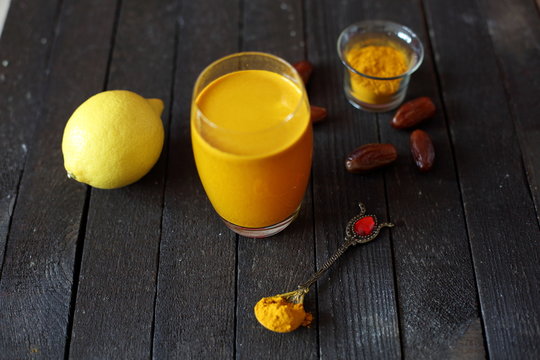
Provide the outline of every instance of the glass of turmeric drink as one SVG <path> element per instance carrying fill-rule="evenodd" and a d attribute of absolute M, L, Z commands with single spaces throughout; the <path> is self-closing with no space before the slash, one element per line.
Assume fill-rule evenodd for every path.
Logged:
<path fill-rule="evenodd" d="M 423 59 L 423 45 L 417 36 L 407 27 L 392 22 L 377 20 L 360 22 L 349 26 L 343 30 L 338 39 L 337 47 L 339 56 L 345 67 L 344 88 L 346 97 L 353 106 L 367 111 L 382 112 L 394 109 L 404 100 L 408 86 L 411 74 L 418 69 Z"/>
<path fill-rule="evenodd" d="M 243 236 L 260 238 L 274 235 L 288 226 L 297 215 L 309 180 L 311 165 L 313 139 L 308 98 L 301 78 L 292 66 L 282 59 L 269 54 L 253 52 L 245 52 L 230 55 L 212 63 L 199 76 L 194 87 L 191 112 L 191 134 L 193 150 L 198 173 L 206 193 L 215 210 L 230 229 Z"/>

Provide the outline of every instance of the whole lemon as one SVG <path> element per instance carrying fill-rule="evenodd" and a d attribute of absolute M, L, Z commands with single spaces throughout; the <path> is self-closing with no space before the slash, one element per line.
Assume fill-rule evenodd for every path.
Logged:
<path fill-rule="evenodd" d="M 164 106 L 162 101 L 158 99 L 146 99 L 131 91 L 119 90 L 112 90 L 99 93 L 89 98 L 77 108 L 68 121 L 64 130 L 62 145 L 64 164 L 69 177 L 97 188 L 108 189 L 123 187 L 135 182 L 144 176 L 156 163 L 162 150 L 164 139 L 164 131 L 162 122 L 160 118 Z"/>

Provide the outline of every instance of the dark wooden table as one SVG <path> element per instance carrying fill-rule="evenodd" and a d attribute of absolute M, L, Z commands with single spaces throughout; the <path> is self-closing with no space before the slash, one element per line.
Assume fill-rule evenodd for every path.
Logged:
<path fill-rule="evenodd" d="M 440 359 L 453 358 L 540 359 L 540 21 L 538 0 L 372 1 L 280 1 L 13 0 L 0 43 L 0 359 L 87 359 L 138 358 L 347 359 L 377 358 Z M 328 121 L 316 125 L 312 179 L 299 219 L 282 234 L 263 241 L 238 237 L 225 228 L 209 204 L 195 170 L 189 134 L 190 97 L 195 78 L 205 66 L 222 55 L 244 50 L 270 51 L 292 62 L 307 58 L 317 67 L 308 87 L 311 103 L 329 108 Z M 388 125 L 393 113 L 374 114 L 352 109 L 342 94 L 342 67 L 335 52 L 338 33 L 350 23 L 367 19 L 387 19 L 407 25 L 420 35 L 426 49 L 425 61 L 412 80 L 407 98 L 431 96 L 439 107 L 435 117 L 420 127 L 433 137 L 437 153 L 435 168 L 427 174 L 417 172 L 408 150 L 409 132 L 395 130 Z M 148 97 L 160 97 L 165 103 L 166 147 L 156 167 L 138 183 L 119 190 L 105 191 L 90 188 L 66 178 L 60 146 L 63 129 L 73 110 L 89 96 L 107 89 L 129 89 Z M 345 223 L 358 212 L 358 200 L 380 216 L 398 224 L 374 242 L 352 249 L 308 293 L 306 307 L 316 315 L 314 325 L 286 335 L 271 333 L 257 323 L 251 309 L 259 298 L 294 289 L 343 242 Z M 393 143 L 399 151 L 397 164 L 369 175 L 350 175 L 344 168 L 344 155 L 359 145 L 375 142 Z"/>

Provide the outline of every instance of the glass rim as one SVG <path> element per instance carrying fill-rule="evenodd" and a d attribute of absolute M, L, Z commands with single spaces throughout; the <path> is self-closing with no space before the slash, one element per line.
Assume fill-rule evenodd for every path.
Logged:
<path fill-rule="evenodd" d="M 231 134 L 258 134 L 273 130 L 285 124 L 293 118 L 300 110 L 307 99 L 307 93 L 302 79 L 294 67 L 289 62 L 278 56 L 266 52 L 250 51 L 232 53 L 215 60 L 203 69 L 198 76 L 194 86 L 192 101 L 192 105 L 197 113 L 197 117 L 201 118 L 205 123 L 214 129 Z M 299 88 L 301 95 L 293 111 L 292 111 L 275 124 L 259 130 L 253 131 L 232 130 L 223 127 L 217 124 L 208 118 L 197 104 L 197 98 L 208 85 L 220 77 L 217 77 L 211 81 L 202 89 L 198 92 L 203 75 L 220 63 L 236 57 L 241 57 L 243 56 L 259 56 L 268 58 L 279 62 L 291 70 L 293 78 L 285 74 L 276 73 L 286 78 Z M 224 76 L 238 71 L 253 70 L 257 69 L 238 69 L 219 76 Z M 259 69 L 260 70 L 274 72 L 271 70 Z"/>
<path fill-rule="evenodd" d="M 356 74 L 374 80 L 393 80 L 402 79 L 409 76 L 417 70 L 423 62 L 424 54 L 424 49 L 423 44 L 418 36 L 409 28 L 403 25 L 391 21 L 381 20 L 366 20 L 358 22 L 352 24 L 343 29 L 338 38 L 337 43 L 337 50 L 340 60 L 347 69 Z M 418 55 L 418 58 L 413 66 L 405 72 L 399 75 L 391 77 L 379 77 L 365 74 L 357 70 L 351 65 L 348 63 L 340 46 L 344 41 L 345 36 L 352 32 L 353 29 L 363 28 L 367 29 L 375 25 L 389 25 L 398 28 L 406 33 L 411 37 L 411 41 L 416 40 L 419 45 L 419 51 L 412 50 Z M 373 33 L 383 33 L 379 31 L 373 31 Z"/>

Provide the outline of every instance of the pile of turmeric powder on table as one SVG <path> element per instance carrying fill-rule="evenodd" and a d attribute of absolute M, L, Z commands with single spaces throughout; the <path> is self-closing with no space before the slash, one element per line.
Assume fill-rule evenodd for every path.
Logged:
<path fill-rule="evenodd" d="M 408 60 L 404 52 L 397 49 L 391 46 L 381 45 L 371 45 L 367 46 L 356 46 L 346 52 L 346 59 L 350 66 L 360 73 L 370 76 L 380 78 L 389 78 L 398 76 L 404 74 L 408 68 Z M 377 80 L 362 76 L 351 71 L 350 73 L 351 77 L 350 81 L 351 92 L 354 97 L 363 102 L 373 104 L 382 104 L 390 102 L 392 97 L 399 89 L 401 80 L 400 79 L 388 80 Z"/>

